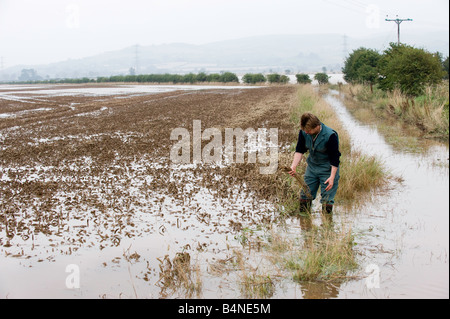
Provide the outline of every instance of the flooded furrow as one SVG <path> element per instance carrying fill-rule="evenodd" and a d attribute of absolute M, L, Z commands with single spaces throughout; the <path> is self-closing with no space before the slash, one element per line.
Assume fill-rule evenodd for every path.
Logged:
<path fill-rule="evenodd" d="M 449 168 L 448 164 L 449 154 L 448 145 L 434 143 L 421 154 L 402 152 L 397 151 L 387 144 L 376 128 L 358 123 L 347 110 L 337 91 L 332 91 L 325 98 L 334 109 L 350 134 L 353 146 L 368 155 L 379 157 L 393 176 L 398 178 L 392 181 L 386 189 L 373 196 L 373 200 L 355 213 L 354 228 L 357 238 L 357 248 L 362 256 L 361 265 L 368 275 L 364 280 L 352 281 L 341 287 L 339 298 L 449 298 L 449 265 L 448 261 L 449 235 Z"/>

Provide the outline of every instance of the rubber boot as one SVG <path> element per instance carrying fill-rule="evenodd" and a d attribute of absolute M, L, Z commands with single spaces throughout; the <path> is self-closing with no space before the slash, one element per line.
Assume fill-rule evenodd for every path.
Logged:
<path fill-rule="evenodd" d="M 328 204 L 324 204 L 323 203 L 322 208 L 323 213 L 328 214 L 332 214 L 333 209 L 333 205 Z"/>
<path fill-rule="evenodd" d="M 300 199 L 300 213 L 303 214 L 310 214 L 311 212 L 312 200 L 308 200 Z"/>
<path fill-rule="evenodd" d="M 323 204 L 322 207 L 322 215 L 323 225 L 330 226 L 332 226 L 333 223 L 332 218 L 333 205 L 325 204 Z"/>

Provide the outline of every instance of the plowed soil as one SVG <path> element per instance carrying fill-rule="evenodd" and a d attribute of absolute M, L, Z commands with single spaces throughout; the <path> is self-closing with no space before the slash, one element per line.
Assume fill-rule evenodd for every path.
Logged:
<path fill-rule="evenodd" d="M 70 254 L 83 246 L 94 249 L 120 245 L 125 240 L 148 237 L 157 240 L 172 230 L 183 238 L 174 235 L 172 247 L 207 250 L 214 241 L 204 239 L 209 235 L 236 233 L 247 224 L 271 221 L 276 191 L 270 183 L 274 177 L 255 178 L 255 164 L 246 164 L 217 168 L 200 165 L 173 166 L 169 159 L 170 149 L 174 142 L 169 139 L 173 128 L 183 127 L 192 132 L 193 120 L 201 120 L 202 128 L 278 128 L 279 145 L 284 148 L 296 140 L 296 128 L 289 122 L 289 110 L 294 102 L 296 89 L 291 85 L 246 89 L 214 89 L 191 91 L 180 90 L 157 94 L 140 94 L 105 96 L 83 96 L 39 95 L 24 89 L 0 99 L 0 252 L 7 256 L 40 260 L 56 260 L 60 254 Z M 56 86 L 55 89 L 66 89 L 70 86 Z"/>

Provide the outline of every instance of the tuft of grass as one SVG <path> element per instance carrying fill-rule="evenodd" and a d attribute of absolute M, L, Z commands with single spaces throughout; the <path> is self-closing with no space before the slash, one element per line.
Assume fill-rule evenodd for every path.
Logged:
<path fill-rule="evenodd" d="M 286 267 L 293 271 L 293 279 L 297 281 L 341 281 L 354 277 L 349 274 L 358 268 L 356 257 L 353 247 L 355 244 L 351 230 L 336 232 L 331 228 L 327 227 L 316 228 L 308 233 L 305 242 L 305 249 L 298 251 L 286 260 Z"/>
<path fill-rule="evenodd" d="M 160 271 L 157 284 L 161 289 L 160 294 L 162 298 L 166 298 L 177 292 L 183 294 L 181 295 L 187 298 L 191 298 L 195 295 L 199 297 L 202 290 L 202 282 L 200 276 L 200 272 L 198 267 L 193 268 L 191 264 L 191 259 L 190 254 L 186 252 L 178 253 L 171 260 L 167 254 L 163 259 L 158 258 Z"/>
<path fill-rule="evenodd" d="M 358 150 L 350 154 L 341 162 L 340 175 L 338 198 L 342 203 L 350 204 L 352 203 L 357 204 L 355 201 L 355 196 L 358 196 L 358 201 L 364 201 L 373 190 L 378 189 L 386 185 L 387 181 L 387 172 L 380 160 L 375 157 L 371 156 L 362 155 Z"/>
<path fill-rule="evenodd" d="M 269 275 L 263 275 L 254 273 L 250 274 L 245 273 L 242 275 L 242 279 L 240 283 L 240 289 L 242 294 L 245 298 L 258 299 L 271 298 L 273 295 L 275 290 L 275 286 L 273 281 Z"/>

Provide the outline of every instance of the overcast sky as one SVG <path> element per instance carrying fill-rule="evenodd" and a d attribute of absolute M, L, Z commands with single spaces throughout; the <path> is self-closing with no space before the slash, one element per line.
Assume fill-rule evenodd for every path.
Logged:
<path fill-rule="evenodd" d="M 384 21 L 387 15 L 391 18 L 413 18 L 414 22 L 403 22 L 401 32 L 420 32 L 436 30 L 449 30 L 449 0 L 242 0 L 53 0 L 0 0 L 0 52 L 4 68 L 19 64 L 38 64 L 78 58 L 119 49 L 137 44 L 146 45 L 179 42 L 198 44 L 258 35 L 282 34 L 336 33 L 353 37 L 362 37 L 374 34 L 391 35 L 396 39 L 396 23 Z"/>

